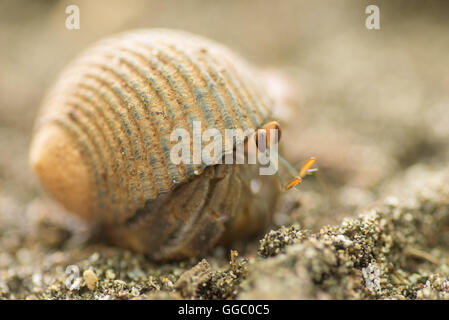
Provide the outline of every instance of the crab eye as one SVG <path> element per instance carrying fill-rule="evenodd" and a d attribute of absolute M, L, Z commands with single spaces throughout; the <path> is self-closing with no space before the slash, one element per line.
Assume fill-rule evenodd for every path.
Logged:
<path fill-rule="evenodd" d="M 272 130 L 277 134 L 277 137 L 275 137 L 277 143 L 278 142 L 281 136 L 281 132 L 279 124 L 275 121 L 273 121 L 263 125 L 260 129 L 259 128 L 254 136 L 254 137 L 257 148 L 262 152 L 265 152 L 266 148 L 270 147 Z M 261 141 L 265 141 L 265 143 L 263 144 L 259 142 Z M 260 138 L 263 136 L 265 138 Z"/>

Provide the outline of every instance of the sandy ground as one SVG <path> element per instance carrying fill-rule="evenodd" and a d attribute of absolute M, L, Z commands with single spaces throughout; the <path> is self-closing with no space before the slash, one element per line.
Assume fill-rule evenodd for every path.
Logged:
<path fill-rule="evenodd" d="M 387 298 L 449 298 L 448 246 L 449 242 L 448 182 L 449 134 L 449 6 L 443 1 L 408 2 L 404 1 L 376 1 L 381 10 L 381 29 L 376 31 L 365 29 L 365 1 L 329 1 L 258 1 L 193 1 L 182 3 L 171 1 L 129 1 L 125 7 L 121 1 L 48 1 L 2 1 L 0 5 L 0 132 L 0 298 L 58 299 L 171 298 L 333 298 L 356 299 Z M 308 179 L 299 190 L 282 194 L 275 217 L 272 232 L 246 243 L 237 243 L 231 248 L 219 247 L 203 258 L 167 264 L 156 264 L 139 255 L 103 244 L 90 233 L 87 225 L 68 214 L 47 198 L 28 166 L 28 151 L 33 122 L 44 94 L 62 68 L 87 45 L 104 36 L 131 28 L 165 27 L 181 29 L 207 36 L 229 46 L 277 80 L 267 84 L 281 99 L 275 112 L 283 127 L 283 154 L 297 164 L 312 155 L 318 158 L 319 173 Z M 81 11 L 81 29 L 73 32 L 65 28 L 65 6 L 77 3 Z"/>

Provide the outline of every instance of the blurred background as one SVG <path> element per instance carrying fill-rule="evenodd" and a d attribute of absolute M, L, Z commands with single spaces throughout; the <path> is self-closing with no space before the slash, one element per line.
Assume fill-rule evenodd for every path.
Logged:
<path fill-rule="evenodd" d="M 280 208 L 276 223 L 281 224 L 297 221 L 314 230 L 325 223 L 332 223 L 374 203 L 390 192 L 398 193 L 412 187 L 416 176 L 432 169 L 447 166 L 449 155 L 449 8 L 447 1 L 312 1 L 199 1 L 23 1 L 1 0 L 0 5 L 0 210 L 3 232 L 7 232 L 6 216 L 17 217 L 31 201 L 43 194 L 28 165 L 28 150 L 34 119 L 45 92 L 65 65 L 88 45 L 103 37 L 129 29 L 159 27 L 182 29 L 208 37 L 229 46 L 249 61 L 267 72 L 267 79 L 277 79 L 270 86 L 288 108 L 276 111 L 282 125 L 284 155 L 298 165 L 311 155 L 317 156 L 320 173 L 300 187 L 300 191 L 284 196 L 295 201 L 294 209 Z M 365 9 L 371 3 L 380 7 L 380 30 L 368 30 L 365 26 Z M 80 30 L 67 30 L 65 8 L 72 3 L 80 7 Z"/>

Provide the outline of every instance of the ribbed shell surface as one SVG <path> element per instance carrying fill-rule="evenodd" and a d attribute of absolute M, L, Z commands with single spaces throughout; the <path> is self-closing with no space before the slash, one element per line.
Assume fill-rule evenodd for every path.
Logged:
<path fill-rule="evenodd" d="M 270 115 L 270 101 L 256 81 L 256 71 L 223 46 L 204 38 L 180 31 L 155 29 L 128 32 L 99 42 L 83 53 L 68 66 L 45 100 L 36 127 L 36 131 L 50 123 L 57 125 L 70 135 L 82 154 L 84 162 L 88 165 L 93 192 L 89 206 L 94 216 L 112 223 L 119 223 L 129 218 L 148 201 L 170 191 L 193 176 L 201 173 L 206 165 L 183 164 L 175 165 L 170 160 L 170 149 L 175 142 L 170 142 L 170 135 L 174 129 L 183 128 L 193 135 L 193 121 L 201 121 L 202 130 L 214 128 L 219 130 L 224 138 L 224 129 L 258 129 Z"/>

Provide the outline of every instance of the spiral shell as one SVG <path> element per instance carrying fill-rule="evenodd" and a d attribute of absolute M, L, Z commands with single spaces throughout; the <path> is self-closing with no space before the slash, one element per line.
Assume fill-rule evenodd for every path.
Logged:
<path fill-rule="evenodd" d="M 36 125 L 30 155 L 33 168 L 45 188 L 69 210 L 100 224 L 124 245 L 146 253 L 158 252 L 155 257 L 177 256 L 178 250 L 162 253 L 160 249 L 168 241 L 165 236 L 182 239 L 180 230 L 198 220 L 198 215 L 191 212 L 203 208 L 206 197 L 219 197 L 217 193 L 222 192 L 219 211 L 233 215 L 241 204 L 228 197 L 236 194 L 231 189 L 242 191 L 242 182 L 256 176 L 248 166 L 222 165 L 213 166 L 209 170 L 205 164 L 173 164 L 170 160 L 170 150 L 174 142 L 169 141 L 173 129 L 183 128 L 193 135 L 193 121 L 201 121 L 202 130 L 217 129 L 224 135 L 224 129 L 257 129 L 270 118 L 270 100 L 255 79 L 257 72 L 223 46 L 202 37 L 179 31 L 154 29 L 132 31 L 98 42 L 72 62 L 63 73 L 44 101 Z M 201 251 L 185 248 L 179 256 L 189 256 Z M 224 233 L 210 227 L 208 232 L 218 232 L 217 237 Z M 217 182 L 226 184 L 226 188 L 216 188 Z M 190 214 L 172 213 L 186 210 Z M 233 205 L 223 204 L 224 199 Z M 147 240 L 152 233 L 154 240 Z M 202 238 L 210 240 L 213 235 Z M 189 201 L 195 204 L 187 206 Z"/>

